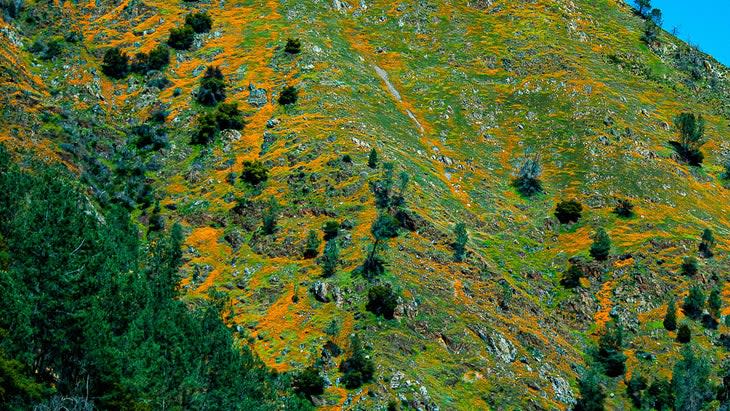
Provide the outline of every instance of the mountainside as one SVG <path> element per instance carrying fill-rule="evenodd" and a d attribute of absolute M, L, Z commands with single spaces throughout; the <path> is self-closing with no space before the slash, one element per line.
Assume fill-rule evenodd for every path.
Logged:
<path fill-rule="evenodd" d="M 645 19 L 620 0 L 293 1 L 222 0 L 218 1 L 137 0 L 45 3 L 1 1 L 5 15 L 0 25 L 1 142 L 27 167 L 27 156 L 62 164 L 77 176 L 90 203 L 98 209 L 120 204 L 127 208 L 144 244 L 179 222 L 185 235 L 180 276 L 181 298 L 192 305 L 215 289 L 231 300 L 223 315 L 268 368 L 295 374 L 315 364 L 328 386 L 311 401 L 324 409 L 538 409 L 570 409 L 577 403 L 580 381 L 615 322 L 623 328 L 624 377 L 601 376 L 607 409 L 632 409 L 626 387 L 632 375 L 671 377 L 683 347 L 662 324 L 671 297 L 680 308 L 691 287 L 720 291 L 722 308 L 704 314 L 679 309 L 679 323 L 690 325 L 694 350 L 711 364 L 710 383 L 722 392 L 722 363 L 730 346 L 728 269 L 730 193 L 725 165 L 730 155 L 730 69 L 663 31 L 647 42 Z M 109 50 L 118 46 L 133 63 L 165 43 L 190 13 L 206 11 L 212 27 L 194 35 L 188 50 L 170 49 L 170 63 L 162 68 L 109 76 L 103 67 Z M 701 165 L 694 165 L 678 150 L 680 113 L 701 114 L 705 123 Z M 353 355 L 352 336 L 358 335 L 375 366 L 373 380 L 349 389 L 341 362 Z M 526 159 L 538 161 L 541 192 L 522 195 L 514 183 Z M 576 199 L 583 206 L 580 219 L 562 225 L 554 213 L 559 201 Z M 610 255 L 605 259 L 589 254 L 595 233 L 603 228 L 611 238 Z M 226 103 L 236 102 L 246 124 L 241 128 L 220 119 Z M 200 84 L 225 84 L 225 103 L 203 99 Z M 394 216 L 398 233 L 371 229 L 380 216 Z M 704 229 L 713 233 L 712 258 L 699 247 Z M 613 211 L 619 199 L 634 205 L 633 214 L 624 218 Z M 563 280 L 572 265 L 581 273 L 574 288 Z M 293 105 L 280 99 L 290 85 L 299 92 Z M 465 255 L 459 253 L 459 222 L 466 228 Z M 398 300 L 373 305 L 374 290 Z M 284 50 L 288 39 L 299 39 L 302 50 Z M 685 257 L 697 258 L 697 273 L 687 270 Z M 220 67 L 221 79 L 208 66 Z"/>

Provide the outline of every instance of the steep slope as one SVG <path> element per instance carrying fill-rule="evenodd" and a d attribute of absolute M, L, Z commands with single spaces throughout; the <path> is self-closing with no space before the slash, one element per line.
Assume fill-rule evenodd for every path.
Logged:
<path fill-rule="evenodd" d="M 727 69 L 664 33 L 661 46 L 649 48 L 640 41 L 643 23 L 623 2 L 611 0 L 457 1 L 366 1 L 350 5 L 337 1 L 233 1 L 198 3 L 161 0 L 26 5 L 37 21 L 53 21 L 48 27 L 15 20 L 2 34 L 28 43 L 78 31 L 83 40 L 65 43 L 63 54 L 46 62 L 13 45 L 4 50 L 2 63 L 43 108 L 21 103 L 26 116 L 5 116 L 20 143 L 39 137 L 76 166 L 101 202 L 128 196 L 129 186 L 98 174 L 114 174 L 123 160 L 145 167 L 144 178 L 134 184 L 152 187 L 167 222 L 181 221 L 186 229 L 186 267 L 181 283 L 192 300 L 216 288 L 231 296 L 233 324 L 247 330 L 252 348 L 268 365 L 280 371 L 299 370 L 319 360 L 333 385 L 319 401 L 324 405 L 371 408 L 397 399 L 421 409 L 565 409 L 575 402 L 577 377 L 584 370 L 587 349 L 612 315 L 621 318 L 630 336 L 627 350 L 629 370 L 655 371 L 675 361 L 679 348 L 659 326 L 668 294 L 683 296 L 693 283 L 721 287 L 727 303 L 728 191 L 719 178 L 729 149 Z M 396 320 L 384 320 L 364 310 L 371 282 L 356 273 L 372 242 L 370 227 L 379 212 L 369 183 L 383 177 L 383 161 L 410 176 L 404 194 L 408 225 L 383 254 L 388 270 L 375 281 L 391 283 L 401 296 Z M 158 73 L 113 81 L 100 73 L 100 62 L 107 47 L 120 47 L 132 56 L 162 43 L 190 10 L 207 10 L 213 18 L 213 31 L 197 36 L 192 51 L 177 51 L 164 75 L 172 84 L 161 89 Z M 204 147 L 188 145 L 199 114 L 206 111 L 192 96 L 207 65 L 220 66 L 228 85 L 228 98 L 246 110 L 248 124 L 241 133 L 225 131 L 216 143 Z M 335 383 L 341 358 L 322 358 L 322 346 L 330 339 L 345 349 L 353 332 L 363 337 L 377 366 L 375 382 L 365 386 L 372 396 Z M 707 122 L 704 166 L 691 168 L 678 159 L 668 142 L 677 138 L 672 118 L 683 111 L 702 113 Z M 316 261 L 302 256 L 307 231 L 319 230 L 328 219 L 341 222 L 339 270 L 325 280 Z M 604 227 L 614 240 L 613 258 L 604 263 L 584 263 L 589 280 L 573 292 L 558 283 L 572 256 L 586 256 L 596 228 Z M 156 154 L 130 149 L 129 130 L 161 107 L 168 111 L 169 146 Z M 540 154 L 545 194 L 527 199 L 510 185 L 523 157 Z M 683 257 L 695 253 L 700 233 L 709 226 L 718 240 L 715 259 L 702 260 L 700 274 L 692 279 L 677 274 Z M 258 190 L 228 176 L 241 174 L 243 161 L 261 159 L 270 171 L 269 180 Z M 579 223 L 561 227 L 552 214 L 558 200 L 577 198 L 587 207 Z M 452 226 L 464 221 L 470 237 L 466 262 L 452 262 Z M 276 233 L 266 236 L 258 229 L 270 195 L 282 205 Z M 722 349 L 711 345 L 727 327 L 703 333 L 695 323 L 699 344 L 717 359 Z M 624 220 L 611 213 L 616 198 L 628 198 L 636 205 L 636 217 Z M 300 89 L 299 103 L 286 108 L 274 103 L 286 84 Z M 622 381 L 609 383 L 611 408 L 628 407 Z M 249 104 L 250 85 L 267 91 L 268 102 L 260 107 Z M 301 38 L 303 53 L 292 56 L 282 50 L 287 38 Z M 366 165 L 371 147 L 381 156 L 381 166 L 373 170 Z M 134 215 L 143 226 L 150 220 L 150 202 Z M 656 361 L 640 360 L 642 350 L 654 354 Z"/>

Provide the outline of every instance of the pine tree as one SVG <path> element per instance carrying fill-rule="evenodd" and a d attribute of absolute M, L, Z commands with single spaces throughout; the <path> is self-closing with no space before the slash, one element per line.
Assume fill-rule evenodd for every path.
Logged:
<path fill-rule="evenodd" d="M 625 362 L 627 358 L 623 351 L 623 330 L 621 326 L 618 322 L 612 320 L 607 323 L 604 331 L 599 340 L 598 348 L 594 355 L 596 361 L 602 365 L 604 370 L 604 374 L 610 377 L 616 377 L 625 373 Z"/>
<path fill-rule="evenodd" d="M 702 312 L 705 304 L 705 295 L 700 286 L 695 285 L 690 288 L 688 295 L 685 298 L 683 305 L 683 310 L 686 315 L 691 318 L 698 318 Z"/>
<path fill-rule="evenodd" d="M 321 242 L 318 236 L 317 231 L 311 229 L 308 234 L 303 253 L 304 257 L 310 259 L 315 257 L 318 255 Z"/>
<path fill-rule="evenodd" d="M 326 242 L 323 255 L 320 260 L 320 263 L 322 267 L 324 277 L 329 277 L 335 274 L 339 261 L 339 248 L 335 239 Z"/>
<path fill-rule="evenodd" d="M 669 301 L 666 313 L 663 322 L 664 328 L 669 331 L 675 331 L 677 328 L 676 305 L 675 301 L 672 297 Z"/>
<path fill-rule="evenodd" d="M 275 197 L 271 196 L 269 200 L 268 204 L 263 214 L 262 223 L 263 233 L 267 235 L 273 234 L 276 229 L 277 224 L 277 220 L 280 208 L 280 206 Z"/>
<path fill-rule="evenodd" d="M 109 49 L 105 52 L 101 68 L 103 73 L 112 78 L 117 79 L 125 78 L 129 71 L 129 58 L 127 54 L 123 52 L 117 47 Z"/>
<path fill-rule="evenodd" d="M 691 256 L 685 256 L 683 260 L 681 267 L 681 271 L 683 275 L 690 276 L 690 277 L 696 275 L 699 269 L 698 261 L 695 257 Z"/>
<path fill-rule="evenodd" d="M 682 113 L 675 118 L 674 122 L 680 136 L 679 142 L 674 143 L 678 153 L 685 161 L 691 165 L 696 166 L 700 165 L 705 157 L 699 149 L 708 141 L 704 136 L 705 128 L 705 121 L 702 115 L 695 116 L 693 113 Z"/>
<path fill-rule="evenodd" d="M 363 265 L 364 275 L 369 278 L 372 278 L 383 273 L 386 264 L 378 254 L 379 247 L 382 242 L 398 236 L 399 223 L 395 218 L 388 214 L 380 214 L 373 223 L 371 227 L 371 232 L 374 238 L 374 242 Z"/>
<path fill-rule="evenodd" d="M 677 333 L 676 340 L 681 343 L 685 344 L 690 342 L 691 340 L 691 330 L 688 324 L 684 323 L 679 326 Z"/>
<path fill-rule="evenodd" d="M 715 240 L 712 232 L 709 228 L 705 228 L 703 232 L 701 238 L 701 242 L 698 247 L 699 251 L 706 258 L 711 258 L 714 254 L 713 249 L 715 244 Z"/>
<path fill-rule="evenodd" d="M 593 371 L 588 370 L 581 378 L 578 382 L 580 396 L 575 404 L 574 411 L 604 411 L 605 407 L 604 406 L 606 395 L 601 384 L 600 376 Z"/>
<path fill-rule="evenodd" d="M 599 228 L 597 232 L 594 237 L 594 241 L 590 249 L 590 255 L 595 259 L 599 261 L 604 261 L 608 258 L 610 251 L 611 247 L 611 243 L 610 238 L 605 229 Z"/>
<path fill-rule="evenodd" d="M 699 411 L 703 409 L 704 405 L 712 399 L 712 394 L 713 388 L 709 380 L 711 369 L 709 363 L 702 353 L 696 353 L 691 346 L 687 346 L 682 349 L 682 357 L 674 366 L 672 378 L 672 386 L 675 396 L 674 409 L 678 410 L 695 411 Z"/>
<path fill-rule="evenodd" d="M 378 161 L 378 156 L 377 151 L 373 148 L 372 148 L 369 154 L 368 159 L 368 167 L 374 169 L 377 167 Z"/>
<path fill-rule="evenodd" d="M 584 275 L 583 271 L 575 264 L 571 264 L 567 271 L 563 275 L 562 279 L 560 280 L 560 284 L 564 287 L 569 289 L 574 288 L 580 285 L 580 280 Z"/>
<path fill-rule="evenodd" d="M 539 154 L 530 158 L 526 158 L 521 165 L 516 178 L 513 181 L 513 185 L 519 193 L 526 197 L 528 197 L 543 192 L 542 184 L 539 179 L 542 170 L 540 164 L 540 159 Z"/>
<path fill-rule="evenodd" d="M 452 245 L 454 253 L 454 259 L 457 263 L 463 261 L 464 256 L 466 248 L 466 244 L 468 241 L 468 235 L 465 223 L 457 223 L 454 227 L 454 232 L 456 239 Z"/>
<path fill-rule="evenodd" d="M 719 318 L 722 305 L 722 300 L 721 293 L 719 288 L 714 288 L 711 292 L 709 296 L 707 304 L 708 304 L 708 309 L 711 315 L 715 317 Z"/>
<path fill-rule="evenodd" d="M 372 381 L 375 370 L 375 366 L 372 360 L 367 357 L 360 340 L 359 336 L 354 335 L 351 340 L 351 353 L 350 357 L 341 363 L 339 369 L 344 374 L 342 379 L 347 389 L 355 389 L 366 383 Z"/>

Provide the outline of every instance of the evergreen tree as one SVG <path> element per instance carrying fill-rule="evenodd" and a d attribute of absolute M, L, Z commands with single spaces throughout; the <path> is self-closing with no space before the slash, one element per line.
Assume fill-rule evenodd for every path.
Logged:
<path fill-rule="evenodd" d="M 652 409 L 664 411 L 672 409 L 674 402 L 674 396 L 671 382 L 664 378 L 658 378 L 652 382 L 647 391 L 647 403 Z"/>
<path fill-rule="evenodd" d="M 292 384 L 296 392 L 302 394 L 311 399 L 312 396 L 322 395 L 324 393 L 325 381 L 317 368 L 311 366 L 296 375 Z"/>
<path fill-rule="evenodd" d="M 640 409 L 642 406 L 642 401 L 643 391 L 648 387 L 646 378 L 641 375 L 637 370 L 632 375 L 631 379 L 626 383 L 627 389 L 627 394 L 635 407 Z"/>
<path fill-rule="evenodd" d="M 374 238 L 374 242 L 363 265 L 363 269 L 366 277 L 371 278 L 383 273 L 385 262 L 378 255 L 379 245 L 384 241 L 398 236 L 399 223 L 395 218 L 387 214 L 380 214 L 371 226 L 371 232 Z"/>
<path fill-rule="evenodd" d="M 692 256 L 685 256 L 683 260 L 681 267 L 681 272 L 685 275 L 690 277 L 696 275 L 699 269 L 698 262 L 696 258 Z"/>
<path fill-rule="evenodd" d="M 112 78 L 117 79 L 125 78 L 129 71 L 129 59 L 127 54 L 123 52 L 118 47 L 114 47 L 107 50 L 104 55 L 101 68 L 103 73 Z"/>
<path fill-rule="evenodd" d="M 268 170 L 261 161 L 257 160 L 252 161 L 243 161 L 243 168 L 241 176 L 242 180 L 254 186 L 256 186 L 268 179 Z"/>
<path fill-rule="evenodd" d="M 192 47 L 194 40 L 194 32 L 193 28 L 188 25 L 183 25 L 182 27 L 170 29 L 169 35 L 167 43 L 171 48 L 178 50 L 188 50 Z"/>
<path fill-rule="evenodd" d="M 554 214 L 561 224 L 567 224 L 576 222 L 580 219 L 582 212 L 582 205 L 575 200 L 569 200 L 565 201 L 561 201 L 557 204 L 556 209 Z"/>
<path fill-rule="evenodd" d="M 669 301 L 666 313 L 663 322 L 664 328 L 668 331 L 675 331 L 677 328 L 676 305 L 674 298 L 669 300 Z"/>
<path fill-rule="evenodd" d="M 378 162 L 378 156 L 377 151 L 373 147 L 369 153 L 367 165 L 372 169 L 376 169 Z"/>
<path fill-rule="evenodd" d="M 276 229 L 278 216 L 280 210 L 280 206 L 275 197 L 271 196 L 269 199 L 267 207 L 264 211 L 262 220 L 262 224 L 263 234 L 270 235 L 274 233 Z"/>
<path fill-rule="evenodd" d="M 169 64 L 170 59 L 169 48 L 164 45 L 158 45 L 149 53 L 147 61 L 147 65 L 150 70 L 161 70 Z"/>
<path fill-rule="evenodd" d="M 678 142 L 676 142 L 675 147 L 682 159 L 691 165 L 698 166 L 702 163 L 704 156 L 700 149 L 707 141 L 704 135 L 705 129 L 705 122 L 702 115 L 696 116 L 692 113 L 682 113 L 674 119 L 675 125 L 679 132 L 680 138 Z"/>
<path fill-rule="evenodd" d="M 325 245 L 324 252 L 320 260 L 320 263 L 322 267 L 324 277 L 329 277 L 335 274 L 337 267 L 339 263 L 339 248 L 337 244 L 336 240 L 332 239 L 334 240 L 327 241 Z"/>
<path fill-rule="evenodd" d="M 698 247 L 700 252 L 705 258 L 711 258 L 714 254 L 713 249 L 715 244 L 715 240 L 712 232 L 709 228 L 705 228 L 703 232 L 701 238 L 701 242 Z"/>
<path fill-rule="evenodd" d="M 675 397 L 674 406 L 676 410 L 694 411 L 698 411 L 702 410 L 705 404 L 712 398 L 713 392 L 709 379 L 711 369 L 709 363 L 702 353 L 696 353 L 691 346 L 687 346 L 682 349 L 682 357 L 674 366 L 672 378 L 672 386 Z"/>
<path fill-rule="evenodd" d="M 317 231 L 311 229 L 308 234 L 303 253 L 305 258 L 311 259 L 317 256 L 319 252 L 319 248 L 321 243 L 321 241 L 318 236 Z"/>
<path fill-rule="evenodd" d="M 574 411 L 604 411 L 605 408 L 604 404 L 606 395 L 603 389 L 599 375 L 589 369 L 581 378 L 578 382 L 580 396 L 575 404 Z"/>
<path fill-rule="evenodd" d="M 599 261 L 605 261 L 608 257 L 610 252 L 611 244 L 610 238 L 605 229 L 599 228 L 597 232 L 594 237 L 594 241 L 590 249 L 590 255 L 595 259 Z"/>
<path fill-rule="evenodd" d="M 710 294 L 707 302 L 709 311 L 712 316 L 719 318 L 722 306 L 722 299 L 721 295 L 720 288 L 714 288 Z"/>
<path fill-rule="evenodd" d="M 528 197 L 543 192 L 542 184 L 539 179 L 541 172 L 540 159 L 537 155 L 533 157 L 525 159 L 520 167 L 517 177 L 513 181 L 513 185 L 519 193 L 526 197 Z"/>
<path fill-rule="evenodd" d="M 454 253 L 454 259 L 457 263 L 463 261 L 464 256 L 468 239 L 468 235 L 465 223 L 457 223 L 454 227 L 454 232 L 456 239 L 452 245 Z"/>
<path fill-rule="evenodd" d="M 568 269 L 563 275 L 562 279 L 560 280 L 560 284 L 566 288 L 571 289 L 576 287 L 580 285 L 580 278 L 584 276 L 583 272 L 576 264 L 571 264 Z"/>
<path fill-rule="evenodd" d="M 695 285 L 690 288 L 689 293 L 685 299 L 682 307 L 685 314 L 689 317 L 694 319 L 699 318 L 700 314 L 701 314 L 705 304 L 705 295 L 700 286 Z"/>
<path fill-rule="evenodd" d="M 204 33 L 210 31 L 212 27 L 212 20 L 210 15 L 206 12 L 199 12 L 186 15 L 185 20 L 185 25 L 190 26 L 195 33 Z"/>
<path fill-rule="evenodd" d="M 637 11 L 642 17 L 645 17 L 647 14 L 651 9 L 651 0 L 634 0 Z"/>
<path fill-rule="evenodd" d="M 328 241 L 337 237 L 339 233 L 339 229 L 340 225 L 337 221 L 332 220 L 325 222 L 322 229 L 324 234 L 325 241 Z"/>
<path fill-rule="evenodd" d="M 398 304 L 398 296 L 392 289 L 391 284 L 386 284 L 384 285 L 375 285 L 368 290 L 368 302 L 366 306 L 366 310 L 378 315 L 382 316 L 386 319 L 394 319 L 394 312 Z"/>
<path fill-rule="evenodd" d="M 347 389 L 354 389 L 359 387 L 366 383 L 372 381 L 375 369 L 375 366 L 371 359 L 368 358 L 357 335 L 354 335 L 351 340 L 351 353 L 350 357 L 341 363 L 339 369 L 344 374 L 342 379 Z"/>
<path fill-rule="evenodd" d="M 196 93 L 196 98 L 199 103 L 208 106 L 214 106 L 225 100 L 226 96 L 225 89 L 226 87 L 223 75 L 219 67 L 208 66 L 201 81 L 200 86 Z"/>
<path fill-rule="evenodd" d="M 680 325 L 678 329 L 676 338 L 677 342 L 685 344 L 690 342 L 691 340 L 691 330 L 688 323 L 684 323 Z"/>
<path fill-rule="evenodd" d="M 285 106 L 292 105 L 296 103 L 298 99 L 298 91 L 296 87 L 292 86 L 285 86 L 280 95 L 278 100 L 279 104 Z"/>
<path fill-rule="evenodd" d="M 617 322 L 612 320 L 607 323 L 604 332 L 600 337 L 598 347 L 594 355 L 597 362 L 601 364 L 605 375 L 611 377 L 616 377 L 625 373 L 625 362 L 627 358 L 623 352 L 623 331 L 621 326 Z"/>
<path fill-rule="evenodd" d="M 284 49 L 285 53 L 292 54 L 290 55 L 299 54 L 301 50 L 301 43 L 299 39 L 293 39 L 289 38 L 286 43 Z"/>

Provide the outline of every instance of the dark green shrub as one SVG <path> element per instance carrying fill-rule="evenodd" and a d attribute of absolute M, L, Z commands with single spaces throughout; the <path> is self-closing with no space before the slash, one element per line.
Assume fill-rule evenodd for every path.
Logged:
<path fill-rule="evenodd" d="M 330 277 L 336 273 L 339 262 L 339 248 L 335 240 L 331 240 L 326 242 L 323 254 L 320 260 L 320 264 L 322 268 L 323 273 L 321 274 L 325 277 Z"/>
<path fill-rule="evenodd" d="M 695 285 L 690 288 L 688 295 L 685 297 L 682 308 L 685 315 L 689 317 L 694 319 L 699 318 L 703 310 L 705 303 L 705 296 L 702 290 L 699 285 Z"/>
<path fill-rule="evenodd" d="M 340 364 L 339 369 L 343 374 L 342 380 L 346 388 L 351 389 L 357 388 L 368 382 L 372 381 L 375 369 L 374 362 L 367 357 L 364 350 L 361 345 L 360 338 L 356 334 L 351 341 L 351 356 Z"/>
<path fill-rule="evenodd" d="M 571 264 L 567 271 L 563 275 L 562 279 L 560 281 L 561 285 L 566 288 L 574 288 L 580 285 L 580 280 L 584 275 L 583 271 L 575 264 Z"/>
<path fill-rule="evenodd" d="M 147 63 L 149 70 L 160 70 L 167 66 L 170 61 L 170 55 L 169 48 L 164 45 L 158 45 L 153 49 L 149 52 Z"/>
<path fill-rule="evenodd" d="M 681 348 L 682 358 L 674 364 L 672 375 L 672 387 L 675 398 L 674 403 L 674 410 L 690 411 L 712 409 L 712 406 L 705 408 L 705 404 L 709 403 L 713 398 L 716 392 L 714 385 L 710 377 L 713 373 L 710 363 L 701 350 L 694 351 L 692 345 L 687 345 Z"/>
<path fill-rule="evenodd" d="M 601 385 L 600 377 L 594 371 L 587 371 L 578 382 L 580 395 L 572 411 L 604 411 L 605 409 L 604 404 L 606 396 Z"/>
<path fill-rule="evenodd" d="M 241 176 L 242 180 L 250 184 L 255 186 L 268 179 L 268 170 L 261 161 L 256 160 L 252 161 L 243 161 L 243 168 Z"/>
<path fill-rule="evenodd" d="M 308 234 L 304 249 L 303 254 L 305 258 L 310 259 L 316 257 L 319 253 L 319 249 L 321 242 L 315 230 L 310 230 Z"/>
<path fill-rule="evenodd" d="M 47 42 L 41 39 L 37 40 L 33 44 L 29 49 L 30 52 L 36 55 L 43 60 L 52 60 L 61 55 L 63 51 L 64 44 L 61 38 L 54 37 L 47 41 Z"/>
<path fill-rule="evenodd" d="M 304 395 L 308 398 L 315 396 L 324 394 L 325 382 L 318 369 L 312 366 L 310 366 L 296 375 L 292 385 L 295 391 L 300 394 Z"/>
<path fill-rule="evenodd" d="M 382 316 L 386 319 L 394 319 L 394 312 L 398 304 L 398 296 L 392 289 L 390 284 L 383 285 L 377 285 L 370 288 L 368 292 L 368 302 L 365 309 L 377 315 Z"/>
<path fill-rule="evenodd" d="M 528 197 L 543 192 L 542 184 L 539 179 L 541 172 L 541 167 L 539 161 L 539 156 L 525 159 L 520 168 L 517 177 L 513 180 L 512 184 L 521 195 Z"/>
<path fill-rule="evenodd" d="M 185 20 L 185 25 L 190 26 L 195 33 L 204 33 L 210 31 L 212 27 L 212 20 L 210 15 L 206 12 L 199 12 L 186 15 Z"/>
<path fill-rule="evenodd" d="M 226 86 L 222 72 L 218 67 L 208 66 L 202 79 L 201 80 L 200 86 L 196 93 L 196 98 L 199 103 L 208 106 L 213 106 L 225 100 L 226 96 L 225 91 Z"/>
<path fill-rule="evenodd" d="M 271 196 L 267 205 L 267 206 L 264 210 L 262 218 L 262 229 L 264 234 L 269 235 L 273 234 L 275 232 L 277 225 L 277 221 L 280 209 L 280 206 L 275 197 Z"/>
<path fill-rule="evenodd" d="M 710 313 L 712 315 L 719 318 L 722 307 L 722 300 L 720 288 L 715 287 L 711 292 L 708 298 L 707 304 L 708 306 L 708 310 Z"/>
<path fill-rule="evenodd" d="M 674 404 L 674 396 L 671 384 L 667 379 L 659 378 L 652 382 L 647 391 L 647 403 L 652 409 L 659 410 L 671 410 Z"/>
<path fill-rule="evenodd" d="M 669 300 L 669 301 L 666 313 L 663 322 L 664 328 L 669 331 L 675 331 L 677 328 L 676 305 L 674 298 Z"/>
<path fill-rule="evenodd" d="M 324 234 L 325 241 L 328 241 L 337 237 L 339 233 L 339 229 L 340 225 L 337 221 L 332 220 L 325 222 L 322 229 Z"/>
<path fill-rule="evenodd" d="M 561 224 L 567 224 L 577 222 L 581 218 L 582 212 L 582 205 L 575 200 L 563 200 L 558 203 L 555 210 L 554 214 Z"/>
<path fill-rule="evenodd" d="M 282 91 L 279 97 L 278 101 L 280 105 L 292 105 L 296 103 L 298 99 L 298 91 L 296 87 L 292 86 L 286 86 Z"/>
<path fill-rule="evenodd" d="M 457 263 L 463 261 L 466 249 L 466 245 L 468 241 L 468 235 L 465 223 L 457 223 L 454 227 L 455 240 L 452 246 L 454 253 L 454 259 Z"/>
<path fill-rule="evenodd" d="M 603 366 L 604 375 L 611 377 L 616 377 L 625 373 L 625 362 L 627 358 L 623 351 L 623 331 L 621 325 L 614 321 L 607 322 L 605 332 L 600 336 L 599 341 L 598 348 L 594 355 L 595 360 Z"/>
<path fill-rule="evenodd" d="M 373 147 L 369 153 L 367 165 L 371 168 L 374 169 L 377 167 L 378 159 L 377 151 Z"/>
<path fill-rule="evenodd" d="M 285 46 L 284 51 L 289 54 L 296 54 L 300 53 L 301 49 L 301 43 L 299 39 L 290 39 L 292 38 L 288 39 Z"/>
<path fill-rule="evenodd" d="M 219 130 L 231 129 L 238 130 L 242 130 L 245 124 L 242 115 L 238 108 L 238 103 L 233 102 L 231 103 L 222 103 L 216 108 L 215 117 Z"/>
<path fill-rule="evenodd" d="M 608 257 L 610 253 L 611 245 L 610 237 L 607 232 L 603 228 L 599 228 L 593 239 L 594 241 L 589 251 L 590 255 L 595 259 L 599 261 L 605 261 Z"/>
<path fill-rule="evenodd" d="M 627 382 L 626 387 L 627 394 L 636 408 L 641 408 L 642 404 L 642 396 L 643 392 L 648 386 L 646 378 L 637 372 L 633 372 L 631 379 Z"/>
<path fill-rule="evenodd" d="M 707 141 L 704 135 L 705 127 L 705 122 L 702 115 L 696 116 L 692 113 L 682 113 L 674 119 L 674 123 L 679 132 L 680 138 L 679 142 L 670 142 L 673 146 L 681 158 L 689 164 L 695 166 L 701 165 L 704 157 L 700 149 Z"/>
<path fill-rule="evenodd" d="M 212 113 L 205 113 L 198 118 L 198 124 L 191 140 L 191 144 L 200 145 L 207 145 L 215 140 L 218 130 L 218 126 L 215 115 Z"/>
<path fill-rule="evenodd" d="M 129 68 L 129 64 L 128 66 L 129 59 L 126 53 L 123 52 L 117 47 L 106 50 L 101 68 L 103 73 L 112 78 L 117 79 L 123 78 L 128 74 Z"/>
<path fill-rule="evenodd" d="M 633 210 L 634 206 L 629 199 L 618 199 L 615 207 L 613 211 L 618 216 L 626 218 L 632 217 L 634 214 Z"/>
<path fill-rule="evenodd" d="M 166 43 L 172 48 L 178 50 L 188 50 L 192 47 L 194 39 L 194 32 L 193 28 L 187 25 L 183 25 L 182 27 L 176 28 L 172 28 L 169 33 L 169 37 Z"/>
<path fill-rule="evenodd" d="M 693 276 L 697 274 L 699 270 L 698 262 L 696 258 L 692 256 L 685 256 L 681 265 L 681 273 L 687 276 Z"/>
<path fill-rule="evenodd" d="M 712 232 L 709 228 L 705 228 L 703 232 L 701 238 L 701 242 L 698 247 L 700 253 L 706 258 L 711 258 L 714 254 L 713 249 L 715 245 L 715 241 L 714 236 Z"/>

